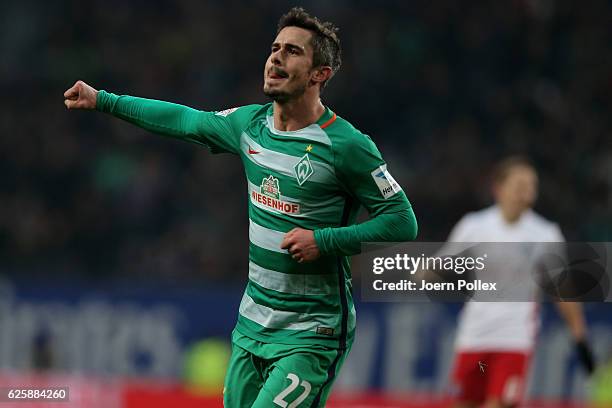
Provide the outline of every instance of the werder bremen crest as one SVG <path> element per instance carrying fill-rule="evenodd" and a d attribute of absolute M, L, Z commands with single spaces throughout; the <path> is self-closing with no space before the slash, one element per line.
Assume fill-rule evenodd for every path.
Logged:
<path fill-rule="evenodd" d="M 314 172 L 314 170 L 308 155 L 308 153 L 304 155 L 294 167 L 295 174 L 299 185 L 302 185 Z"/>
<path fill-rule="evenodd" d="M 262 183 L 260 189 L 261 193 L 265 195 L 276 199 L 280 198 L 279 180 L 271 175 L 269 177 L 263 178 Z"/>

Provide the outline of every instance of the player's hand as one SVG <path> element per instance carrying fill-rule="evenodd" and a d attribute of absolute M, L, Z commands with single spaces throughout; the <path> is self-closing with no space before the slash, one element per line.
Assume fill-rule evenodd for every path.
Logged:
<path fill-rule="evenodd" d="M 64 103 L 68 109 L 95 109 L 98 91 L 84 82 L 79 80 L 70 88 L 64 93 L 65 100 Z"/>
<path fill-rule="evenodd" d="M 593 354 L 589 345 L 585 340 L 577 340 L 576 343 L 576 350 L 578 359 L 581 364 L 589 376 L 591 375 L 595 369 L 595 360 Z"/>
<path fill-rule="evenodd" d="M 313 231 L 300 228 L 294 228 L 285 235 L 281 247 L 283 249 L 287 249 L 294 259 L 299 263 L 313 261 L 320 257 L 320 252 L 315 240 Z"/>

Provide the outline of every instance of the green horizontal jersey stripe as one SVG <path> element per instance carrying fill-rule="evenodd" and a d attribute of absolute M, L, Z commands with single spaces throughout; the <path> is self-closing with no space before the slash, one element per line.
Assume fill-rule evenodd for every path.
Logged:
<path fill-rule="evenodd" d="M 249 220 L 249 280 L 239 310 L 236 330 L 249 338 L 267 343 L 302 345 L 316 344 L 336 348 L 345 348 L 351 343 L 355 328 L 355 312 L 352 296 L 352 286 L 348 256 L 329 255 L 328 248 L 334 248 L 335 253 L 354 253 L 359 244 L 350 239 L 352 230 L 333 235 L 329 230 L 354 224 L 360 207 L 365 207 L 371 215 L 389 214 L 410 210 L 410 205 L 401 189 L 390 176 L 385 163 L 372 140 L 327 108 L 317 122 L 297 131 L 282 131 L 274 128 L 273 105 L 250 105 L 217 112 L 206 112 L 170 103 L 127 96 L 118 96 L 100 90 L 97 100 L 97 108 L 151 131 L 206 146 L 213 152 L 227 152 L 239 155 L 242 160 L 248 184 Z M 281 247 L 285 234 L 296 227 L 311 229 L 326 241 L 317 241 L 323 255 L 312 263 L 298 263 Z M 337 250 L 339 241 L 350 248 L 345 252 Z"/>
<path fill-rule="evenodd" d="M 249 252 L 249 258 L 250 260 L 267 269 L 282 271 L 286 273 L 305 274 L 316 275 L 333 273 L 336 274 L 337 266 L 337 260 L 331 256 L 323 256 L 313 262 L 305 263 L 299 263 L 292 259 L 290 254 L 285 254 L 267 250 L 250 243 Z"/>

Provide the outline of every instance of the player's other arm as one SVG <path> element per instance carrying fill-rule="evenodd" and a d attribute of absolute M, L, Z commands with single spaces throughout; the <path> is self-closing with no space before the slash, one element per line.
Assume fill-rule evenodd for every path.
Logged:
<path fill-rule="evenodd" d="M 577 356 L 582 366 L 588 374 L 592 374 L 595 368 L 596 363 L 587 338 L 587 326 L 583 309 L 582 303 L 576 302 L 566 302 L 560 301 L 555 303 L 558 312 L 565 322 L 572 336 L 575 343 Z M 558 225 L 553 224 L 549 232 L 548 242 L 561 243 L 566 241 Z"/>
<path fill-rule="evenodd" d="M 417 223 L 412 207 L 389 213 L 382 213 L 361 224 L 334 228 L 326 228 L 313 231 L 301 228 L 295 228 L 286 234 L 281 245 L 281 249 L 287 249 L 294 259 L 299 262 L 316 260 L 321 255 L 351 255 L 360 253 L 362 243 L 369 242 L 401 242 L 415 239 L 417 231 Z"/>
<path fill-rule="evenodd" d="M 208 146 L 214 151 L 222 151 L 237 152 L 239 147 L 238 137 L 241 118 L 245 116 L 240 114 L 229 117 L 216 115 L 211 112 L 200 111 L 189 107 L 173 103 L 124 95 L 120 96 L 107 92 L 97 90 L 82 81 L 78 81 L 64 93 L 66 108 L 71 109 L 83 109 L 96 110 L 107 113 L 127 121 L 135 125 L 156 133 Z"/>
<path fill-rule="evenodd" d="M 348 145 L 340 146 L 336 154 L 336 168 L 352 199 L 358 200 L 368 211 L 371 218 L 363 223 L 340 227 L 319 229 L 314 231 L 314 236 L 321 253 L 325 255 L 353 255 L 361 252 L 361 244 L 371 242 L 399 242 L 415 240 L 418 229 L 416 218 L 413 209 L 404 192 L 388 171 L 380 153 L 370 138 L 357 132 Z"/>
<path fill-rule="evenodd" d="M 555 303 L 560 314 L 565 321 L 573 338 L 577 341 L 583 341 L 586 337 L 586 327 L 581 303 L 575 302 L 557 302 Z"/>
<path fill-rule="evenodd" d="M 355 131 L 354 138 L 347 138 L 348 143 L 335 148 L 337 174 L 349 195 L 351 200 L 357 200 L 366 207 L 371 216 L 369 220 L 357 225 L 324 228 L 312 231 L 300 228 L 293 229 L 285 235 L 281 247 L 288 250 L 295 260 L 299 262 L 316 260 L 320 255 L 353 255 L 361 252 L 361 244 L 369 242 L 401 242 L 415 239 L 418 229 L 415 215 L 405 194 L 388 172 L 379 151 L 369 137 Z"/>

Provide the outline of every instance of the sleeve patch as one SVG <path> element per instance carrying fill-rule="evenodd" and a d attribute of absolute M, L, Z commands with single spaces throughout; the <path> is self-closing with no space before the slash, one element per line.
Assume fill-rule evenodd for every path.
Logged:
<path fill-rule="evenodd" d="M 216 112 L 215 115 L 220 116 L 226 117 L 238 109 L 238 107 L 234 107 L 234 108 L 227 109 L 220 111 Z"/>
<path fill-rule="evenodd" d="M 393 196 L 398 192 L 402 190 L 400 186 L 391 175 L 387 169 L 385 164 L 375 169 L 371 174 L 383 197 L 386 199 Z"/>

